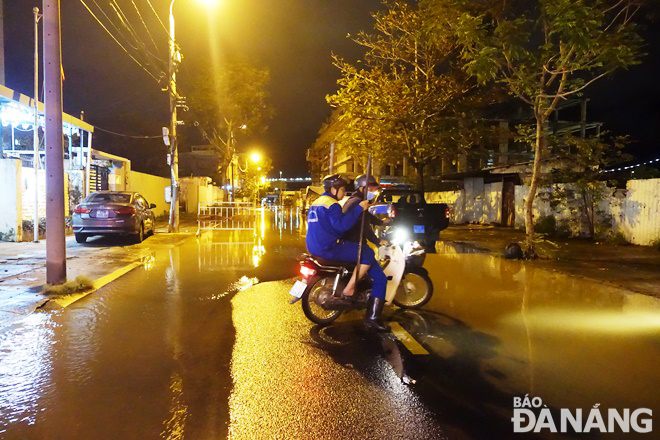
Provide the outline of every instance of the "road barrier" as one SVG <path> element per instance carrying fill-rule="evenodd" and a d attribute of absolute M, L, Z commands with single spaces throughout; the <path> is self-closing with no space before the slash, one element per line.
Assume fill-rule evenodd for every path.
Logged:
<path fill-rule="evenodd" d="M 251 230 L 255 230 L 257 223 L 258 208 L 251 203 L 247 202 L 227 202 L 210 205 L 198 205 L 198 231 L 215 230 L 227 230 L 232 231 Z"/>

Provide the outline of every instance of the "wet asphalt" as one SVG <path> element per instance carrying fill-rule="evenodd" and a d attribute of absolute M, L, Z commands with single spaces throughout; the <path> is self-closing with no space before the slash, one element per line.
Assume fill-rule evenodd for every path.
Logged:
<path fill-rule="evenodd" d="M 304 246 L 304 222 L 291 211 L 265 217 L 258 232 L 210 232 L 177 246 L 153 246 L 153 260 L 62 311 L 34 313 L 0 335 L 0 439 L 196 439 L 241 438 L 470 439 L 529 438 L 511 431 L 513 397 L 538 396 L 555 412 L 562 408 L 660 408 L 660 300 L 620 290 L 457 247 L 445 246 L 426 261 L 436 289 L 432 301 L 420 311 L 387 310 L 387 320 L 399 323 L 429 354 L 414 354 L 392 334 L 369 334 L 362 329 L 360 312 L 344 315 L 331 327 L 320 328 L 307 321 L 298 305 L 288 305 L 288 292 L 296 272 L 296 260 Z M 607 434 L 606 438 L 627 438 L 631 435 Z"/>

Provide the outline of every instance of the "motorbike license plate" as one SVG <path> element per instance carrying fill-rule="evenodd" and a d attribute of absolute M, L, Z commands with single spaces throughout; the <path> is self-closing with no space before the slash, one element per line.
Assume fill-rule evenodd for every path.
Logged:
<path fill-rule="evenodd" d="M 414 225 L 413 229 L 414 233 L 425 233 L 425 226 L 423 225 Z"/>
<path fill-rule="evenodd" d="M 301 298 L 307 286 L 305 282 L 298 280 L 293 286 L 290 291 L 291 295 L 297 298 Z"/>
<path fill-rule="evenodd" d="M 109 215 L 107 210 L 97 210 L 96 213 L 96 218 L 101 218 L 106 219 L 110 216 Z"/>

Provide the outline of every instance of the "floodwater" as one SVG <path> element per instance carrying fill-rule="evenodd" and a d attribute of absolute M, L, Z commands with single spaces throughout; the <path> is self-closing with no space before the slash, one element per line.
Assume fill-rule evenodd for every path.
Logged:
<path fill-rule="evenodd" d="M 576 277 L 569 277 L 517 261 L 509 261 L 458 247 L 445 246 L 425 261 L 435 287 L 434 298 L 419 312 L 389 308 L 386 319 L 400 323 L 429 353 L 415 356 L 392 335 L 371 335 L 362 330 L 358 311 L 341 317 L 335 325 L 322 329 L 307 321 L 298 305 L 288 305 L 288 292 L 297 269 L 296 259 L 304 248 L 305 224 L 294 210 L 265 213 L 256 232 L 207 232 L 178 246 L 153 246 L 153 260 L 62 311 L 34 313 L 0 335 L 0 437 L 11 439 L 71 438 L 120 439 L 305 438 L 505 438 L 513 436 L 511 421 L 514 397 L 539 397 L 553 410 L 583 408 L 660 408 L 660 301 L 651 297 L 629 293 Z M 406 386 L 400 378 L 408 377 L 417 382 Z"/>

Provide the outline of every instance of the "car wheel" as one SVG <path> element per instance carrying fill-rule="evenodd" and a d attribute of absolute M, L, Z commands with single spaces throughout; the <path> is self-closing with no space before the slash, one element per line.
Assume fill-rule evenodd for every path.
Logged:
<path fill-rule="evenodd" d="M 76 233 L 78 234 L 74 234 L 76 242 L 79 243 L 86 243 L 88 236 L 84 234 Z"/>
<path fill-rule="evenodd" d="M 144 226 L 142 223 L 139 227 L 138 231 L 135 235 L 135 243 L 141 243 L 144 239 Z"/>

